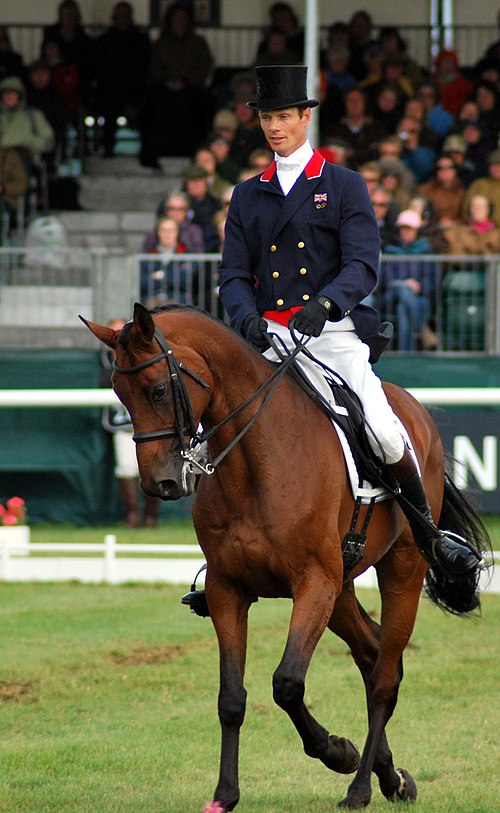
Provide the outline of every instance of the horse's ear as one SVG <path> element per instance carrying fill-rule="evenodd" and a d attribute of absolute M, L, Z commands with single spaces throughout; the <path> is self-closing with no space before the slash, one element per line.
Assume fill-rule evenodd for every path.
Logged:
<path fill-rule="evenodd" d="M 138 302 L 134 304 L 133 320 L 134 326 L 137 332 L 145 343 L 149 343 L 153 338 L 155 329 L 155 325 L 152 316 L 145 306 Z"/>
<path fill-rule="evenodd" d="M 114 349 L 116 344 L 117 338 L 120 332 L 112 329 L 112 328 L 94 323 L 84 318 L 83 316 L 79 315 L 79 317 L 89 329 L 96 337 L 97 339 L 111 348 Z"/>

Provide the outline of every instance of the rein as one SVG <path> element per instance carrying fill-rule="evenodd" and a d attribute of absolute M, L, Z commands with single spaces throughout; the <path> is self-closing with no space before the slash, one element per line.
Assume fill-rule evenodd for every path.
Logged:
<path fill-rule="evenodd" d="M 195 425 L 190 400 L 181 375 L 182 372 L 211 393 L 211 388 L 205 381 L 176 359 L 172 349 L 163 334 L 155 326 L 154 337 L 163 351 L 139 364 L 128 367 L 120 367 L 113 361 L 113 370 L 122 374 L 134 374 L 165 359 L 168 365 L 174 400 L 175 428 L 163 429 L 133 434 L 133 439 L 136 443 L 145 442 L 177 436 L 181 447 L 181 456 L 206 474 L 213 474 L 216 467 L 249 430 L 257 420 L 275 391 L 280 381 L 304 346 L 306 342 L 299 342 L 294 349 L 280 364 L 270 377 L 264 381 L 250 397 L 209 430 L 199 434 Z M 210 463 L 203 465 L 196 458 L 196 448 L 208 440 L 225 425 L 236 417 L 269 387 L 270 389 L 256 412 L 222 452 Z M 184 441 L 186 436 L 190 437 L 189 448 Z"/>

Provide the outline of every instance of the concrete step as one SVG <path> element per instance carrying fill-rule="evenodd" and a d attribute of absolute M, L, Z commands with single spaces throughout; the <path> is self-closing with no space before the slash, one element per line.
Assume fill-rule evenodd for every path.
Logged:
<path fill-rule="evenodd" d="M 85 210 L 100 211 L 133 211 L 151 212 L 153 216 L 162 198 L 182 186 L 183 179 L 182 172 L 190 162 L 189 158 L 168 157 L 160 159 L 161 170 L 154 170 L 143 167 L 136 158 L 129 156 L 118 156 L 114 158 L 87 157 L 84 162 L 83 173 L 79 179 L 79 203 Z"/>
<path fill-rule="evenodd" d="M 84 248 L 119 248 L 129 253 L 141 253 L 145 236 L 154 228 L 155 220 L 155 210 L 161 196 L 159 196 L 154 208 L 146 211 L 63 211 L 55 213 L 63 224 L 69 246 Z"/>

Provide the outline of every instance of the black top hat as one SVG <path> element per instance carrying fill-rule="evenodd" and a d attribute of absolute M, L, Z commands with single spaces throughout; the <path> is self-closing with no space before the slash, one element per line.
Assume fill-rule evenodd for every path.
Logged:
<path fill-rule="evenodd" d="M 252 109 L 261 111 L 278 110 L 294 107 L 316 107 L 319 103 L 316 99 L 307 99 L 307 66 L 284 65 L 282 66 L 260 66 L 255 68 L 257 93 L 255 102 L 247 102 L 247 106 Z"/>

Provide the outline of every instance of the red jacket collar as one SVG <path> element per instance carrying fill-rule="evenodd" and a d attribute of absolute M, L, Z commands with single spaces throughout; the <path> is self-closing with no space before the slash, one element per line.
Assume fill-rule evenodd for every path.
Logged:
<path fill-rule="evenodd" d="M 324 157 L 316 150 L 314 150 L 313 155 L 305 168 L 305 173 L 308 180 L 319 177 L 322 175 L 323 168 L 326 162 Z M 276 162 L 275 159 L 260 177 L 260 180 L 264 182 L 269 182 L 275 173 L 276 171 Z"/>

